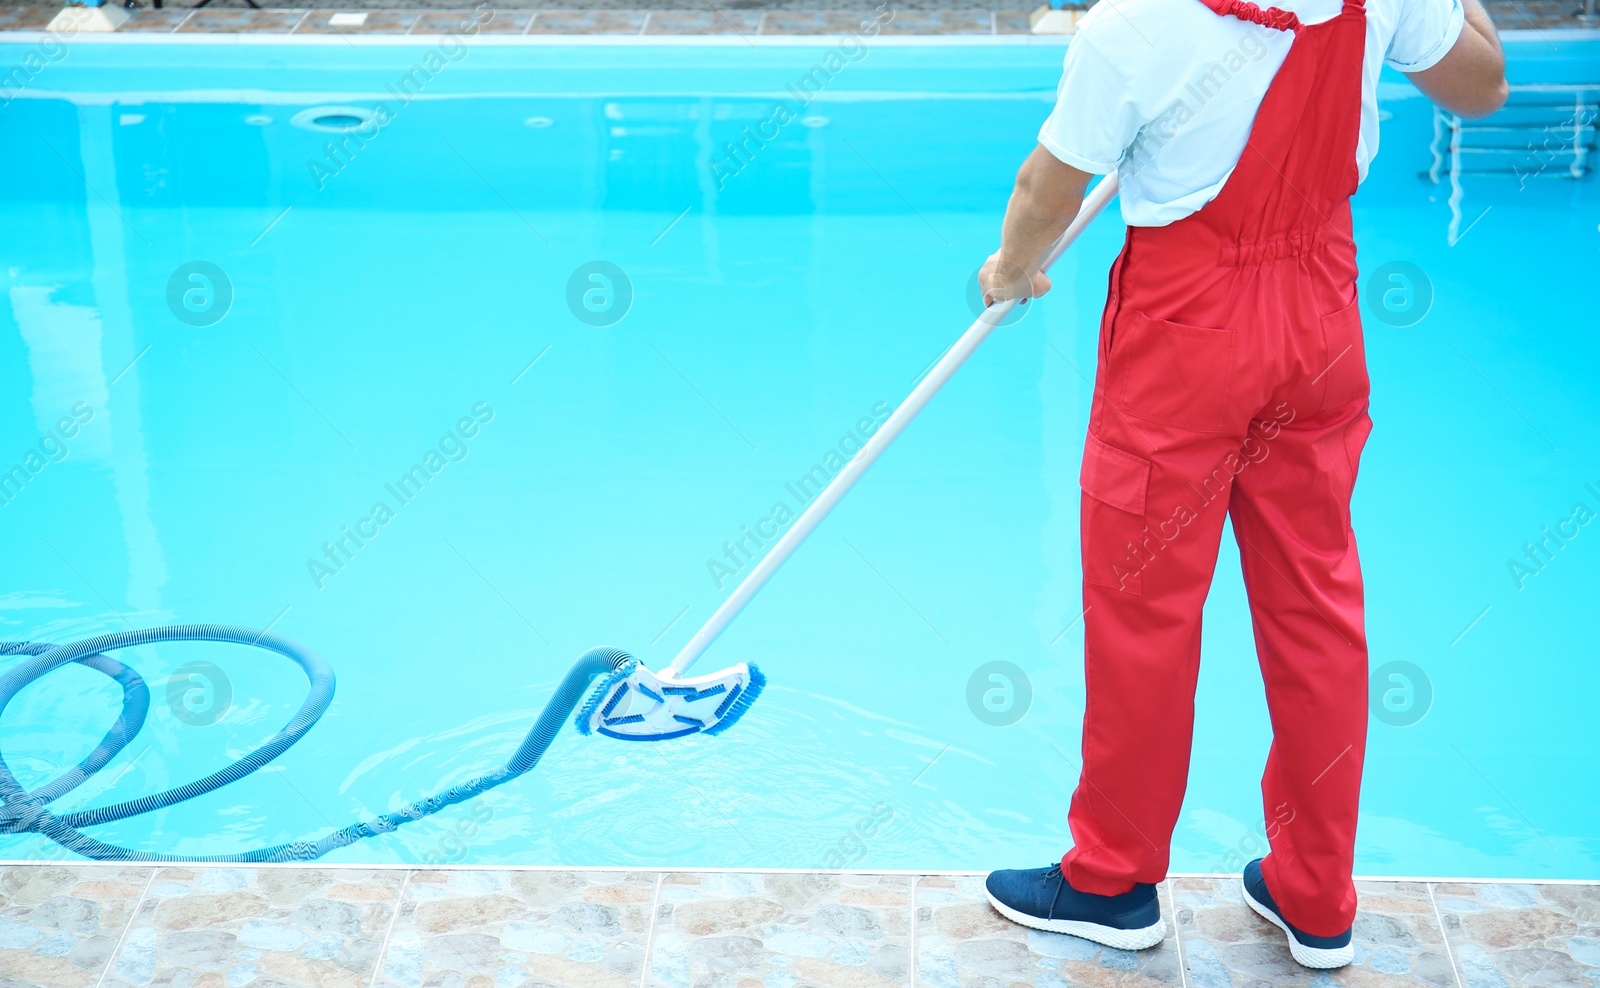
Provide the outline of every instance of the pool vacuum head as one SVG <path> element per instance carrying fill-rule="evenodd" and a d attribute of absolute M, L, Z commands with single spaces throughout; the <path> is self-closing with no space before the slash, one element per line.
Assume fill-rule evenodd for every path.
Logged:
<path fill-rule="evenodd" d="M 765 678 L 756 667 L 742 663 L 712 674 L 683 679 L 657 675 L 634 660 L 599 681 L 574 719 L 578 732 L 634 741 L 661 741 L 697 733 L 716 734 L 730 727 L 751 705 L 765 684 Z"/>

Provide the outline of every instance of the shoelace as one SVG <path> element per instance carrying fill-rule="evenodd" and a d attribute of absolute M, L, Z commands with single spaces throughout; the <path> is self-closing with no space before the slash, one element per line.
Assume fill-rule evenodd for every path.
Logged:
<path fill-rule="evenodd" d="M 1048 884 L 1053 880 L 1055 884 L 1055 891 L 1045 918 L 1050 919 L 1055 917 L 1057 905 L 1061 894 L 1067 883 L 1062 873 L 1058 862 L 1046 867 L 1042 876 Z"/>

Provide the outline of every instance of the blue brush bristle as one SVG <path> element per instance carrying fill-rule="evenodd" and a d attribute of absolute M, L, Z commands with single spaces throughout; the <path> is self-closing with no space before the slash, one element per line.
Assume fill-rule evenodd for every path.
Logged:
<path fill-rule="evenodd" d="M 757 699 L 766 683 L 766 678 L 755 665 L 748 665 L 749 679 L 748 684 L 717 724 L 701 733 L 708 735 L 719 734 L 734 724 Z"/>
<path fill-rule="evenodd" d="M 609 674 L 596 681 L 589 696 L 574 716 L 574 725 L 580 733 L 586 735 L 591 734 L 589 723 L 592 714 L 618 683 L 628 678 L 637 666 L 637 660 L 631 660 Z"/>

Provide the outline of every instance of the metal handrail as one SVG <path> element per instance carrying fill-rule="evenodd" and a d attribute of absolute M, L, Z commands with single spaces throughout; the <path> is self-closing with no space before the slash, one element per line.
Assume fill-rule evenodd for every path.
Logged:
<path fill-rule="evenodd" d="M 1587 159 L 1598 149 L 1596 120 L 1600 115 L 1600 84 L 1561 84 L 1541 83 L 1510 86 L 1511 99 L 1499 113 L 1564 110 L 1563 119 L 1465 123 L 1459 115 L 1434 107 L 1433 162 L 1425 175 L 1437 185 L 1447 173 L 1452 179 L 1462 174 L 1513 174 L 1522 179 L 1547 175 L 1582 179 L 1591 170 Z M 1471 146 L 1465 142 L 1469 134 L 1542 134 L 1549 135 L 1543 142 L 1519 147 L 1493 143 Z M 1522 156 L 1523 162 L 1512 160 L 1502 166 L 1491 168 L 1463 168 L 1462 156 Z M 1571 101 L 1515 101 L 1519 95 L 1534 96 L 1538 94 L 1570 94 Z M 1563 166 L 1550 169 L 1556 162 Z"/>

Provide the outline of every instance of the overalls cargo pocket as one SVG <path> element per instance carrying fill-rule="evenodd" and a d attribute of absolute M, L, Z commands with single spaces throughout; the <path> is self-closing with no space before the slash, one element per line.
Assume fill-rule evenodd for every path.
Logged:
<path fill-rule="evenodd" d="M 1086 496 L 1082 506 L 1083 565 L 1086 582 L 1142 596 L 1141 568 L 1127 561 L 1121 547 L 1140 540 L 1144 528 L 1148 487 L 1152 466 L 1149 460 L 1105 443 L 1091 433 L 1087 437 L 1079 483 Z"/>

